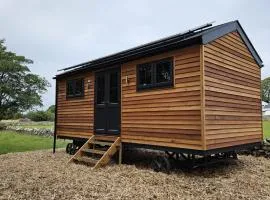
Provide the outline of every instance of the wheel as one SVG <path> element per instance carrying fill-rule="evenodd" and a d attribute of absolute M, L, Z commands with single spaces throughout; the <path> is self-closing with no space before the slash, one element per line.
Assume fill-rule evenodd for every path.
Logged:
<path fill-rule="evenodd" d="M 171 159 L 174 159 L 174 156 L 177 154 L 174 152 L 165 151 L 166 155 Z"/>
<path fill-rule="evenodd" d="M 234 159 L 238 159 L 237 154 L 234 150 L 232 153 L 233 160 Z"/>
<path fill-rule="evenodd" d="M 70 154 L 70 150 L 71 150 L 72 143 L 68 143 L 66 147 L 66 153 Z"/>
<path fill-rule="evenodd" d="M 75 144 L 71 144 L 70 153 L 70 155 L 74 155 L 75 154 L 77 150 L 77 146 Z"/>
<path fill-rule="evenodd" d="M 170 162 L 168 158 L 164 156 L 157 156 L 159 157 L 155 157 L 157 158 L 153 160 L 151 164 L 152 169 L 157 172 L 166 172 L 166 173 L 170 172 L 171 168 L 171 166 Z"/>

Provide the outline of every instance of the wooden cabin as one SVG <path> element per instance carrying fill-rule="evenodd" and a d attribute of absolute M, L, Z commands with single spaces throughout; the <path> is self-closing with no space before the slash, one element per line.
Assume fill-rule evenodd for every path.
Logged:
<path fill-rule="evenodd" d="M 262 128 L 261 95 L 260 90 L 262 61 L 238 21 L 234 21 L 215 26 L 207 24 L 191 30 L 111 55 L 63 69 L 63 72 L 56 75 L 56 105 L 55 138 L 66 138 L 74 140 L 72 149 L 79 148 L 73 159 L 83 157 L 83 149 L 89 149 L 92 143 L 103 141 L 102 145 L 107 145 L 109 140 L 114 147 L 109 151 L 99 152 L 106 161 L 123 145 L 132 145 L 140 147 L 203 155 L 236 150 L 260 143 L 263 137 Z M 88 150 L 88 153 L 98 153 L 93 151 Z"/>

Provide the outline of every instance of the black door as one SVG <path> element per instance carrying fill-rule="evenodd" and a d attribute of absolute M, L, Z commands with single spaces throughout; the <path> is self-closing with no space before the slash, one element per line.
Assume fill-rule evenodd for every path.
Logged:
<path fill-rule="evenodd" d="M 101 72 L 97 72 L 95 76 L 95 118 L 94 127 L 96 133 L 107 134 L 120 134 L 120 68 L 115 68 L 110 70 Z"/>

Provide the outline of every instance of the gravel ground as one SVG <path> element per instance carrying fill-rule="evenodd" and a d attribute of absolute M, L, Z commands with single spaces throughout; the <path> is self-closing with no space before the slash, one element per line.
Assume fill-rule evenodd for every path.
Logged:
<path fill-rule="evenodd" d="M 265 199 L 270 199 L 270 160 L 260 157 L 244 156 L 240 156 L 238 161 L 226 165 L 224 164 L 204 169 L 197 169 L 189 172 L 175 171 L 170 174 L 158 173 L 144 167 L 132 165 L 113 165 L 97 170 L 93 170 L 85 165 L 73 164 L 66 164 L 70 156 L 65 154 L 64 150 L 58 150 L 54 157 L 50 151 L 40 151 L 21 153 L 15 153 L 0 155 L 0 199 L 96 199 Z"/>

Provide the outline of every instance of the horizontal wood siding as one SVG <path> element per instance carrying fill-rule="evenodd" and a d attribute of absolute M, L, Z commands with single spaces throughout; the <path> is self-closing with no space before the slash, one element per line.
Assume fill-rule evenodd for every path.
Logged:
<path fill-rule="evenodd" d="M 129 142 L 174 147 L 196 149 L 202 149 L 201 134 L 201 112 L 200 108 L 201 104 L 200 99 L 200 46 L 194 46 L 179 50 L 130 62 L 123 65 L 121 70 L 122 76 L 122 118 L 121 131 L 122 141 Z M 168 88 L 152 89 L 140 91 L 136 91 L 136 66 L 139 64 L 169 57 L 174 57 L 174 86 Z M 126 75 L 128 78 L 128 84 L 126 81 Z"/>
<path fill-rule="evenodd" d="M 206 148 L 211 149 L 236 145 L 247 143 L 259 142 L 262 138 L 261 109 L 260 84 L 261 78 L 260 69 L 253 58 L 237 32 L 233 32 L 226 35 L 204 46 L 205 88 L 205 126 Z"/>
<path fill-rule="evenodd" d="M 74 76 L 70 77 L 71 79 L 75 78 L 84 77 L 84 97 L 72 98 L 66 99 L 66 80 L 69 80 L 69 78 L 57 80 L 58 81 L 58 85 L 57 118 L 57 136 L 77 137 L 84 138 L 89 138 L 93 134 L 94 112 L 94 78 L 93 73 L 88 73 L 78 76 Z M 90 79 L 90 89 L 88 89 L 88 82 Z"/>

